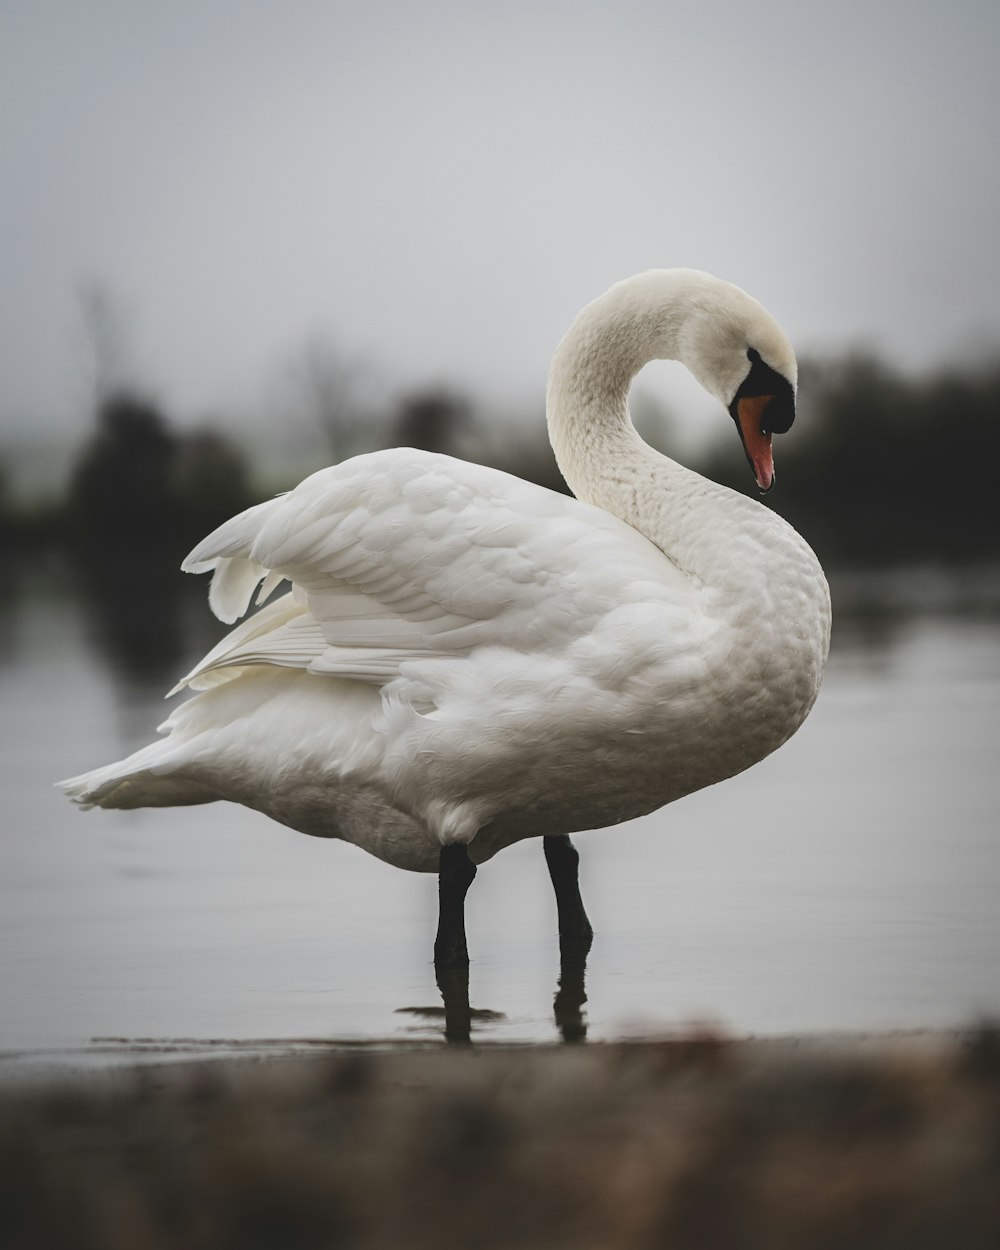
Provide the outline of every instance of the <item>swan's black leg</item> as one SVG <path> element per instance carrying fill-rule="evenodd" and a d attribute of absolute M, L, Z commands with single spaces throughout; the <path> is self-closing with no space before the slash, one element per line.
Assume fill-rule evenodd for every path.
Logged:
<path fill-rule="evenodd" d="M 593 937 L 593 930 L 584 908 L 579 889 L 578 874 L 579 855 L 568 836 L 545 836 L 543 840 L 545 856 L 556 897 L 560 939 L 589 944 Z"/>
<path fill-rule="evenodd" d="M 452 843 L 442 847 L 439 862 L 439 921 L 434 950 L 435 967 L 454 968 L 467 967 L 469 962 L 465 930 L 464 907 L 466 894 L 476 874 L 476 867 L 469 858 L 466 845 L 462 843 Z"/>
<path fill-rule="evenodd" d="M 467 960 L 464 966 L 454 967 L 437 964 L 435 970 L 437 984 L 443 999 L 445 1018 L 445 1029 L 444 1033 L 446 1041 L 453 1044 L 470 1044 L 472 1016 L 469 1000 L 469 971 Z"/>
<path fill-rule="evenodd" d="M 560 944 L 560 977 L 553 1005 L 555 1022 L 564 1042 L 569 1043 L 586 1041 L 587 1028 L 582 1009 L 587 1000 L 585 989 L 586 962 L 591 943 L 590 939 L 577 940 L 561 939 Z"/>

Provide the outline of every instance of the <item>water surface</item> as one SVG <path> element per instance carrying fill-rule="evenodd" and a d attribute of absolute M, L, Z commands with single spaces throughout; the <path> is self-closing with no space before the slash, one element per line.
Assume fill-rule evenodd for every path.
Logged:
<path fill-rule="evenodd" d="M 647 1035 L 704 1020 L 741 1034 L 951 1027 L 1000 1010 L 1000 804 L 996 752 L 1000 728 L 1000 632 L 992 620 L 907 616 L 840 630 L 825 687 L 810 719 L 790 744 L 746 774 L 628 825 L 579 836 L 584 897 L 598 934 L 587 965 L 585 1023 L 591 1040 Z M 115 759 L 145 742 L 165 712 L 160 693 L 207 642 L 186 633 L 160 664 L 129 664 L 99 623 L 66 594 L 24 594 L 3 619 L 0 724 L 5 821 L 0 847 L 0 1050 L 8 1067 L 59 1058 L 78 1063 L 126 1057 L 440 1040 L 441 1000 L 430 959 L 436 912 L 436 878 L 393 870 L 350 846 L 300 836 L 231 804 L 133 813 L 80 813 L 50 786 L 54 779 Z M 557 1041 L 552 1007 L 559 967 L 554 905 L 539 841 L 510 848 L 479 870 L 468 904 L 472 1005 L 486 1013 L 474 1021 L 474 1038 L 498 1041 Z"/>

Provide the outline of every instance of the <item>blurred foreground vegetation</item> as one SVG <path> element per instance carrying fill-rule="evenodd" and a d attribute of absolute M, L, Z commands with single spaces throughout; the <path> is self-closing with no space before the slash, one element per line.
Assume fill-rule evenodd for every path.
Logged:
<path fill-rule="evenodd" d="M 0 1242 L 11 1250 L 201 1250 L 283 1250 L 288 1247 L 358 1250 L 543 1247 L 547 1250 L 746 1250 L 811 1247 L 821 1250 L 992 1250 L 1000 1241 L 1000 1049 L 995 1031 L 983 1027 L 959 1043 L 882 1041 L 877 1046 L 734 1042 L 712 1034 L 614 1046 L 397 1050 L 206 1067 L 166 1066 L 21 1093 L 7 1092 L 0 1102 Z"/>

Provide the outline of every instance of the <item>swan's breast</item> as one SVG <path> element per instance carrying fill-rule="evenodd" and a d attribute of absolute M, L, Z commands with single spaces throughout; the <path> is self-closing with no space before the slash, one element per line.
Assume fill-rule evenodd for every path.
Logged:
<path fill-rule="evenodd" d="M 531 655 L 499 649 L 474 655 L 466 667 L 455 671 L 449 695 L 440 692 L 434 717 L 395 736 L 401 794 L 427 784 L 429 820 L 449 836 L 467 836 L 484 827 L 480 856 L 522 836 L 602 827 L 639 816 L 746 769 L 776 749 L 801 726 L 818 693 L 829 642 L 829 599 L 825 581 L 807 545 L 797 542 L 781 555 L 755 595 L 690 588 L 684 597 L 656 595 L 614 607 L 561 654 Z M 421 777 L 406 766 L 415 757 L 426 766 Z"/>
<path fill-rule="evenodd" d="M 710 689 L 707 697 L 721 712 L 732 771 L 724 775 L 733 775 L 768 755 L 790 737 L 805 720 L 818 695 L 829 650 L 831 616 L 829 590 L 819 562 L 805 541 L 778 516 L 767 512 L 767 523 L 740 536 L 733 544 L 732 561 L 746 571 L 742 579 L 733 578 L 724 589 L 704 588 L 704 612 L 717 623 L 707 658 Z"/>

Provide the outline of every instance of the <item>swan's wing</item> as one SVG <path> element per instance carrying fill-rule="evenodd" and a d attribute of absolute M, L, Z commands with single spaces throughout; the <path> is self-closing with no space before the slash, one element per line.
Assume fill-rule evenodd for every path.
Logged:
<path fill-rule="evenodd" d="M 250 509 L 221 526 L 194 549 L 183 566 L 187 571 L 214 571 L 210 602 L 217 615 L 231 622 L 244 613 L 261 582 L 260 600 L 285 578 L 294 589 L 233 632 L 181 683 L 199 687 L 229 675 L 219 670 L 256 663 L 282 664 L 382 684 L 395 678 L 406 660 L 457 657 L 479 646 L 501 646 L 536 651 L 563 645 L 625 602 L 673 601 L 691 590 L 685 579 L 647 539 L 599 509 L 491 469 L 431 453 L 398 449 L 361 456 L 310 476 L 290 493 Z"/>

